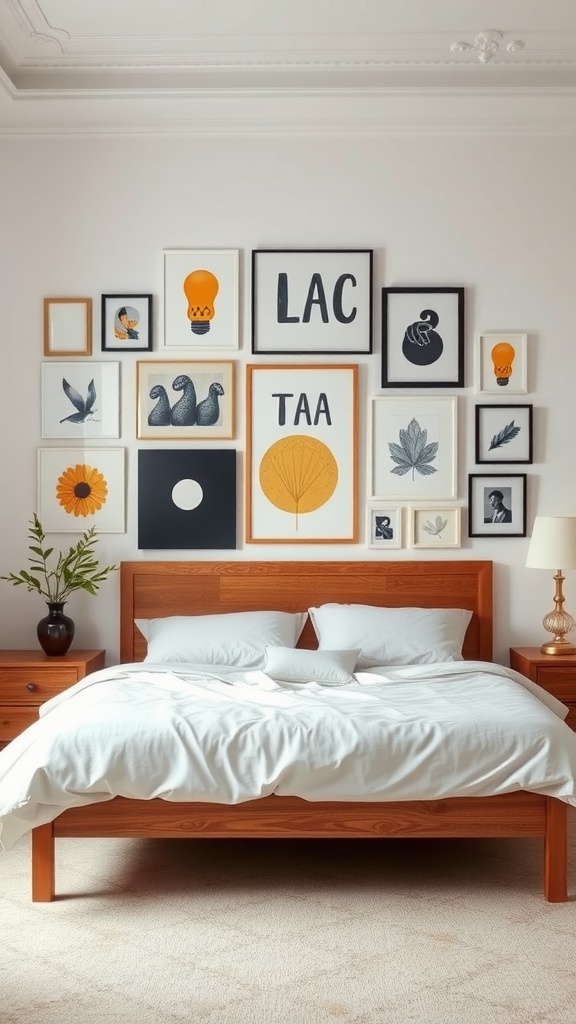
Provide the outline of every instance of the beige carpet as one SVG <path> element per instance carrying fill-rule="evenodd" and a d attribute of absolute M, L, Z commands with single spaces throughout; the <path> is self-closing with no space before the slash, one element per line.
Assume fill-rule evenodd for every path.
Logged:
<path fill-rule="evenodd" d="M 60 840 L 57 875 L 60 898 L 53 904 L 32 904 L 29 897 L 29 847 L 26 839 L 0 858 L 0 1018 L 3 1024 L 243 1024 L 572 1024 L 576 1019 L 576 903 L 547 905 L 542 897 L 540 844 L 535 841 L 385 841 L 349 842 Z M 576 852 L 575 821 L 571 822 L 572 863 Z"/>

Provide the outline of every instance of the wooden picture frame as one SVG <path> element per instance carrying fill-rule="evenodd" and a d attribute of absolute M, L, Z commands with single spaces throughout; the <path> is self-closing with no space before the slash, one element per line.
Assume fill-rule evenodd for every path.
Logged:
<path fill-rule="evenodd" d="M 356 543 L 358 538 L 357 512 L 358 490 L 358 364 L 247 364 L 247 423 L 246 542 L 251 543 Z"/>
<path fill-rule="evenodd" d="M 476 389 L 478 393 L 496 394 L 505 399 L 511 394 L 526 394 L 528 390 L 527 363 L 527 345 L 528 337 L 526 333 L 489 332 L 478 335 L 476 341 Z"/>
<path fill-rule="evenodd" d="M 65 357 L 90 355 L 92 348 L 92 298 L 57 297 L 59 298 L 46 297 L 43 301 L 43 349 L 45 357 Z"/>
<path fill-rule="evenodd" d="M 527 516 L 527 474 L 469 474 L 468 512 L 468 532 L 470 537 L 525 537 Z"/>
<path fill-rule="evenodd" d="M 475 409 L 475 460 L 477 464 L 533 464 L 533 405 L 476 404 Z"/>
<path fill-rule="evenodd" d="M 415 395 L 398 397 L 376 397 L 371 399 L 371 418 L 369 480 L 370 498 L 392 502 L 399 501 L 443 501 L 457 498 L 457 397 Z"/>
<path fill-rule="evenodd" d="M 239 249 L 164 249 L 163 255 L 164 292 L 163 299 L 163 313 L 164 327 L 162 347 L 166 349 L 201 349 L 208 352 L 218 349 L 237 349 L 239 345 Z"/>
<path fill-rule="evenodd" d="M 451 387 L 465 387 L 465 291 L 463 287 L 391 287 L 382 289 L 382 366 L 381 381 L 382 387 L 426 388 Z"/>
<path fill-rule="evenodd" d="M 234 363 L 230 361 L 181 360 L 177 361 L 143 360 L 137 362 L 137 438 L 170 441 L 186 439 L 194 440 L 231 439 L 234 435 Z"/>
<path fill-rule="evenodd" d="M 52 361 L 42 362 L 42 438 L 82 439 L 95 438 L 118 438 L 120 434 L 120 363 L 109 361 L 76 360 L 70 362 Z"/>
<path fill-rule="evenodd" d="M 152 350 L 152 314 L 153 296 L 149 294 L 138 294 L 125 292 L 114 294 L 101 294 L 101 348 L 103 352 L 127 352 Z"/>
<path fill-rule="evenodd" d="M 432 549 L 461 548 L 461 521 L 462 511 L 460 506 L 454 505 L 447 506 L 417 506 L 409 508 L 409 542 L 411 548 Z"/>
<path fill-rule="evenodd" d="M 325 355 L 368 354 L 372 352 L 373 250 L 347 249 L 263 249 L 252 251 L 252 354 L 311 354 Z"/>

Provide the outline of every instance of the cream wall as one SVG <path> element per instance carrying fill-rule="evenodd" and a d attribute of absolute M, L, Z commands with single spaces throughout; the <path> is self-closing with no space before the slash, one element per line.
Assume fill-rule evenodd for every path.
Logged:
<path fill-rule="evenodd" d="M 110 136 L 0 139 L 0 342 L 3 354 L 0 573 L 26 566 L 28 519 L 37 506 L 36 450 L 43 443 L 40 436 L 40 367 L 42 360 L 42 297 L 50 295 L 91 295 L 94 301 L 94 358 L 121 359 L 121 439 L 105 443 L 127 449 L 127 533 L 100 535 L 98 551 L 102 561 L 144 558 L 351 558 L 380 557 L 365 547 L 367 396 L 380 394 L 380 288 L 394 285 L 461 285 L 466 287 L 466 389 L 439 392 L 459 396 L 459 503 L 466 507 L 467 473 L 491 470 L 474 464 L 474 402 L 474 336 L 477 331 L 503 330 L 529 332 L 529 396 L 509 399 L 535 406 L 535 460 L 532 466 L 494 467 L 494 471 L 528 472 L 528 523 L 536 513 L 576 514 L 573 437 L 576 354 L 573 311 L 576 282 L 574 176 L 576 141 L 572 137 L 402 136 L 393 137 L 176 137 Z M 137 551 L 137 450 L 134 403 L 136 354 L 100 354 L 100 293 L 152 292 L 155 299 L 155 358 L 161 357 L 162 247 L 237 248 L 241 251 L 242 346 L 238 354 L 239 370 L 249 360 L 249 264 L 251 248 L 361 247 L 375 249 L 375 356 L 361 358 L 361 415 L 360 544 L 311 547 L 244 545 L 243 536 L 244 374 L 238 372 L 237 437 L 229 445 L 239 450 L 239 543 L 237 552 Z M 495 561 L 495 657 L 506 662 L 508 645 L 541 643 L 541 618 L 552 605 L 552 572 L 524 569 L 528 539 L 467 539 L 464 507 L 462 549 L 441 554 L 453 558 L 487 558 Z M 104 584 L 97 598 L 75 594 L 66 607 L 77 623 L 76 646 L 105 646 L 109 662 L 118 659 L 118 577 Z M 39 598 L 1 583 L 0 647 L 36 647 L 35 626 L 45 609 Z M 567 573 L 567 609 L 576 611 L 576 577 Z M 394 558 L 434 557 L 434 552 L 402 550 Z M 50 535 L 56 547 L 71 544 L 76 534 Z"/>

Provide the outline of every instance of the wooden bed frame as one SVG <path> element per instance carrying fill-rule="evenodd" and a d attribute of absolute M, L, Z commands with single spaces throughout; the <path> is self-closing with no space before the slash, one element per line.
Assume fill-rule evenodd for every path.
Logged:
<path fill-rule="evenodd" d="M 52 822 L 32 830 L 32 892 L 34 901 L 51 901 L 55 895 L 55 839 L 62 837 L 120 837 L 241 838 L 350 837 L 538 837 L 544 839 L 544 894 L 548 901 L 559 902 L 567 900 L 566 805 L 556 799 L 522 791 L 499 796 L 381 803 L 308 802 L 299 798 L 270 796 L 238 805 L 203 803 L 175 803 L 157 799 L 141 801 L 117 797 L 107 802 L 67 809 Z M 371 561 L 199 562 L 124 562 L 121 566 L 121 661 L 141 661 L 146 652 L 144 639 L 134 624 L 134 619 L 180 614 L 205 614 L 265 609 L 297 611 L 326 602 L 361 603 L 394 607 L 460 607 L 474 612 L 463 647 L 466 659 L 492 660 L 492 561 Z M 299 646 L 316 647 L 311 624 L 307 622 Z"/>

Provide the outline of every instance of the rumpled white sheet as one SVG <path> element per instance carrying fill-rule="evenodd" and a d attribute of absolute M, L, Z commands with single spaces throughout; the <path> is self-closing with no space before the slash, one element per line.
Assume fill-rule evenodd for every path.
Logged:
<path fill-rule="evenodd" d="M 8 850 L 30 828 L 55 818 L 66 807 L 109 800 L 118 795 L 135 798 L 236 803 L 273 794 L 298 796 L 311 801 L 332 800 L 383 801 L 489 795 L 525 789 L 557 797 L 576 806 L 576 737 L 563 721 L 568 709 L 536 685 L 511 669 L 484 662 L 454 662 L 432 665 L 374 669 L 356 674 L 355 685 L 281 684 L 259 671 L 242 672 L 211 666 L 121 665 L 98 671 L 43 705 L 40 719 L 0 752 L 0 846 Z"/>

